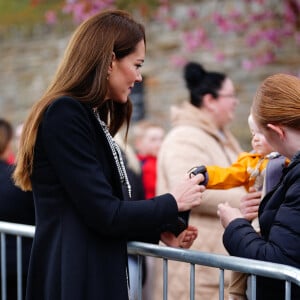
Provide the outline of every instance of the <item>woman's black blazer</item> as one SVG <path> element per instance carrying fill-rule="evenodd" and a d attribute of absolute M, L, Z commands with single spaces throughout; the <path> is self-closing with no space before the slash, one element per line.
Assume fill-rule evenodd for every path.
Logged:
<path fill-rule="evenodd" d="M 35 147 L 32 182 L 36 212 L 36 231 L 31 258 L 27 290 L 27 300 L 73 300 L 128 299 L 126 267 L 127 263 L 127 241 L 134 239 L 157 241 L 161 229 L 165 224 L 177 222 L 177 203 L 171 194 L 166 194 L 148 201 L 123 201 L 122 188 L 114 159 L 103 131 L 89 106 L 69 97 L 63 97 L 54 101 L 47 109 L 40 125 Z"/>

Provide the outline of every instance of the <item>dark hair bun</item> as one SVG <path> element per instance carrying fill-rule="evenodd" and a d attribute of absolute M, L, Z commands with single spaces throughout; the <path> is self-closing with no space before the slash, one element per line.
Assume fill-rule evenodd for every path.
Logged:
<path fill-rule="evenodd" d="M 192 89 L 198 86 L 199 84 L 203 79 L 206 75 L 207 73 L 203 67 L 198 63 L 194 62 L 190 62 L 186 64 L 184 68 L 184 78 L 186 82 L 186 86 L 190 89 Z"/>

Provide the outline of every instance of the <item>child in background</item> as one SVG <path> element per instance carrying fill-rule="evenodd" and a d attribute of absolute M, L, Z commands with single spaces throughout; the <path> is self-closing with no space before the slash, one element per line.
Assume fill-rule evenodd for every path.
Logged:
<path fill-rule="evenodd" d="M 13 150 L 12 141 L 10 145 L 9 146 L 9 150 L 8 148 L 9 154 L 8 152 L 6 161 L 9 165 L 13 165 L 15 162 L 15 157 L 16 159 L 14 148 Z M 16 142 L 15 149 L 18 149 L 19 146 L 19 142 L 22 130 L 23 124 L 19 124 L 16 128 L 15 133 L 15 138 Z"/>
<path fill-rule="evenodd" d="M 138 158 L 141 163 L 142 173 L 142 177 L 145 193 L 146 199 L 154 197 L 156 193 L 156 173 L 157 155 L 164 137 L 165 131 L 162 126 L 156 123 L 146 120 L 142 120 L 136 124 L 133 130 L 134 138 L 134 146 L 137 153 Z"/>
<path fill-rule="evenodd" d="M 165 132 L 161 126 L 151 121 L 147 120 L 142 120 L 134 124 L 133 131 L 133 145 L 137 156 L 140 162 L 142 171 L 142 179 L 145 195 L 145 199 L 149 199 L 155 196 L 156 192 L 156 173 L 157 155 L 162 141 L 164 137 Z M 154 276 L 155 259 L 151 257 L 146 257 L 147 273 L 147 279 L 143 291 L 143 299 L 152 300 L 153 296 Z M 166 235 L 166 239 L 168 238 Z"/>
<path fill-rule="evenodd" d="M 236 162 L 229 167 L 225 168 L 217 166 L 206 166 L 207 176 L 207 183 L 205 187 L 215 189 L 227 189 L 238 186 L 244 186 L 247 191 L 260 191 L 265 190 L 265 181 L 267 165 L 271 162 L 279 159 L 285 164 L 287 164 L 287 160 L 281 160 L 282 157 L 278 152 L 274 152 L 271 146 L 267 141 L 262 133 L 258 129 L 253 119 L 251 113 L 248 118 L 248 123 L 252 138 L 251 143 L 253 150 L 250 152 L 244 152 L 240 154 Z M 247 274 L 232 271 L 229 289 L 229 300 L 246 300 Z M 252 225 L 257 232 L 260 232 L 258 217 L 252 220 Z M 270 175 L 279 178 L 278 174 L 281 174 L 281 169 L 276 168 L 276 173 Z M 262 192 L 262 198 L 265 192 Z"/>
<path fill-rule="evenodd" d="M 132 190 L 132 194 L 131 198 L 125 196 L 128 201 L 132 200 L 145 199 L 145 192 L 143 187 L 142 172 L 140 162 L 134 150 L 130 144 L 125 143 L 124 138 L 119 133 L 114 136 L 115 141 L 119 146 L 122 154 L 128 177 Z M 197 238 L 198 232 L 197 228 L 189 225 L 183 232 L 176 237 L 171 233 L 167 231 L 161 234 L 161 241 L 166 245 L 171 247 L 190 248 L 196 238 Z M 128 255 L 128 266 L 130 285 L 129 300 L 138 300 L 138 274 L 139 270 L 138 263 L 138 255 Z M 142 133 L 139 142 L 142 150 L 144 146 L 149 148 L 149 153 L 157 153 L 154 149 L 158 147 L 161 134 L 160 127 L 155 127 L 154 123 L 147 123 L 150 127 L 146 130 L 147 134 L 144 138 Z M 151 292 L 147 290 L 149 285 L 147 281 L 151 280 L 151 273 L 153 273 L 151 263 L 151 259 L 142 256 L 142 275 L 143 299 L 151 299 Z M 149 154 L 149 160 L 147 163 L 153 162 L 153 158 L 157 159 Z M 151 171 L 153 166 L 149 164 L 151 166 L 146 168 L 146 172 Z M 140 129 L 147 124 L 144 121 Z"/>
<path fill-rule="evenodd" d="M 15 161 L 15 156 L 13 152 L 14 151 L 11 151 L 8 156 L 7 161 L 7 162 L 9 165 L 13 165 Z"/>

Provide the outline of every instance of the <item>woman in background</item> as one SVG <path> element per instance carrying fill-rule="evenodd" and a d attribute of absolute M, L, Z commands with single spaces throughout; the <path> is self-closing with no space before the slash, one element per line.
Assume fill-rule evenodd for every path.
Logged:
<path fill-rule="evenodd" d="M 180 174 L 185 173 L 194 166 L 201 165 L 217 165 L 223 167 L 228 167 L 234 162 L 242 151 L 237 141 L 227 127 L 234 118 L 234 113 L 238 102 L 232 80 L 226 75 L 222 73 L 206 71 L 199 63 L 191 62 L 184 67 L 184 77 L 190 96 L 189 100 L 171 108 L 171 129 L 167 134 L 161 146 L 158 157 L 157 182 L 157 194 L 163 193 L 179 184 Z M 226 200 L 235 207 L 239 207 L 241 197 L 247 193 L 243 187 L 225 190 L 206 190 L 203 195 L 203 201 L 200 207 L 192 209 L 190 217 L 190 223 L 198 228 L 198 237 L 193 244 L 192 249 L 208 252 L 222 254 L 226 253 L 222 243 L 222 229 L 216 213 L 218 204 Z M 219 299 L 219 271 L 212 268 L 196 266 L 196 277 L 195 296 L 200 299 L 207 300 Z M 189 283 L 181 280 L 189 277 L 189 267 L 181 263 L 175 262 L 169 262 L 169 300 L 189 299 Z M 157 271 L 157 285 L 161 285 L 162 277 Z M 161 289 L 157 293 L 155 299 L 159 299 L 162 294 Z"/>

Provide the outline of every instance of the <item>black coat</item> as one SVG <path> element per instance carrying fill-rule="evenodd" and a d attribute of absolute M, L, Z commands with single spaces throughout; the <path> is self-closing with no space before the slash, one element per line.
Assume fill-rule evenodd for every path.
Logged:
<path fill-rule="evenodd" d="M 12 178 L 13 166 L 8 164 L 4 161 L 0 160 L 0 221 L 3 221 L 31 225 L 35 225 L 35 218 L 33 196 L 31 192 L 24 192 L 14 185 Z M 8 235 L 6 237 L 6 258 L 7 280 L 7 299 L 16 299 L 17 291 L 16 293 L 17 282 L 16 249 L 16 236 Z M 26 285 L 26 280 L 28 269 L 29 260 L 32 242 L 32 238 L 22 238 L 22 261 L 23 281 Z"/>
<path fill-rule="evenodd" d="M 119 177 L 113 156 L 101 127 L 89 107 L 71 98 L 63 97 L 52 103 L 46 111 L 39 128 L 35 149 L 32 183 L 36 210 L 36 231 L 31 257 L 26 300 L 117 300 L 128 299 L 126 272 L 127 258 L 127 240 L 140 239 L 157 242 L 162 224 L 177 222 L 177 205 L 172 195 L 166 194 L 149 201 L 124 201 Z"/>
<path fill-rule="evenodd" d="M 229 224 L 224 233 L 223 240 L 225 246 L 230 255 L 289 265 L 300 269 L 300 167 L 300 154 L 297 154 L 288 167 L 283 170 L 283 176 L 279 184 L 270 192 L 265 196 L 261 203 L 259 210 L 259 219 L 262 237 L 256 233 L 249 222 L 244 219 L 236 219 Z M 284 299 L 284 281 L 280 281 L 267 278 L 258 277 L 257 282 L 257 299 Z M 300 299 L 300 288 L 292 283 L 292 299 Z"/>

